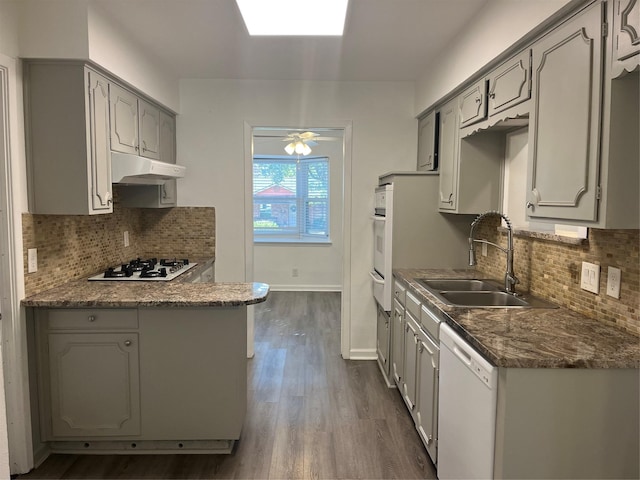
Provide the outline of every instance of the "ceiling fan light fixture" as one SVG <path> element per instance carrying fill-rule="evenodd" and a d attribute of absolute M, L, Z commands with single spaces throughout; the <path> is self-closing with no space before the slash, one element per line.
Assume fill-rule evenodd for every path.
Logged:
<path fill-rule="evenodd" d="M 312 150 L 311 149 L 307 144 L 303 144 L 303 149 L 302 154 L 306 156 L 306 155 L 310 154 Z"/>
<path fill-rule="evenodd" d="M 287 154 L 292 155 L 295 151 L 295 146 L 293 142 L 292 142 L 288 144 L 284 148 Z"/>

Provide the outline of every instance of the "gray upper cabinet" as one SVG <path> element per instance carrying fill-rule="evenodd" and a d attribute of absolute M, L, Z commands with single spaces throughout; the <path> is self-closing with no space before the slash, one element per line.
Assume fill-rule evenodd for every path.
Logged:
<path fill-rule="evenodd" d="M 533 45 L 533 106 L 530 116 L 530 125 L 527 211 L 530 219 L 543 218 L 574 221 L 593 221 L 597 220 L 598 200 L 598 175 L 600 144 L 600 104 L 602 88 L 603 46 L 603 5 L 598 3 L 564 23 Z"/>
<path fill-rule="evenodd" d="M 445 211 L 455 211 L 457 204 L 457 180 L 458 166 L 459 132 L 458 99 L 455 98 L 443 106 L 439 113 L 439 130 L 440 134 L 439 143 L 439 170 L 440 174 L 439 183 L 439 209 Z"/>
<path fill-rule="evenodd" d="M 483 79 L 461 94 L 460 99 L 460 128 L 465 127 L 483 120 L 487 118 L 487 82 Z"/>
<path fill-rule="evenodd" d="M 161 185 L 144 185 L 126 186 L 119 188 L 120 200 L 124 206 L 130 207 L 151 208 L 165 208 L 177 206 L 177 193 L 176 180 L 168 180 Z M 158 125 L 159 136 L 158 159 L 163 162 L 176 164 L 176 123 L 175 116 L 168 113 L 162 110 L 158 110 Z"/>
<path fill-rule="evenodd" d="M 417 169 L 420 171 L 432 171 L 437 169 L 437 123 L 436 112 L 432 111 L 424 117 L 419 120 L 418 129 L 418 162 Z"/>
<path fill-rule="evenodd" d="M 111 114 L 111 150 L 119 152 L 133 154 L 139 154 L 139 149 L 138 128 L 139 120 L 138 99 L 134 94 L 117 85 L 113 85 L 110 92 Z"/>
<path fill-rule="evenodd" d="M 511 59 L 496 69 L 487 77 L 488 83 L 488 116 L 491 117 L 525 101 L 530 98 L 531 84 L 531 50 L 529 49 Z"/>
<path fill-rule="evenodd" d="M 158 107 L 143 100 L 133 93 L 115 84 L 110 92 L 111 112 L 111 150 L 119 152 L 140 155 L 148 158 L 159 159 L 160 139 L 160 111 Z"/>
<path fill-rule="evenodd" d="M 612 64 L 613 76 L 617 77 L 625 71 L 629 72 L 637 68 L 640 63 L 640 0 L 615 0 L 613 3 L 614 7 L 613 18 L 613 47 Z"/>
<path fill-rule="evenodd" d="M 112 194 L 109 140 L 109 91 L 112 85 L 105 77 L 81 63 L 65 62 L 34 61 L 25 63 L 25 123 L 27 150 L 30 211 L 35 214 L 99 214 L 112 212 Z"/>
<path fill-rule="evenodd" d="M 504 136 L 498 132 L 483 132 L 460 139 L 459 123 L 460 115 L 458 107 L 460 99 L 455 97 L 442 107 L 439 113 L 440 122 L 439 157 L 439 211 L 460 214 L 478 214 L 488 210 L 495 210 L 499 208 L 502 168 L 505 141 Z"/>
<path fill-rule="evenodd" d="M 160 112 L 159 108 L 145 101 L 140 99 L 139 103 L 140 124 L 139 128 L 140 132 L 140 155 L 154 159 L 159 159 L 160 141 Z"/>

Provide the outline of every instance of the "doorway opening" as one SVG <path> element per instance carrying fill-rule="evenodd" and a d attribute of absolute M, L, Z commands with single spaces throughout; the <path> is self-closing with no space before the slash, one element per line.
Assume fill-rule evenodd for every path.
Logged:
<path fill-rule="evenodd" d="M 342 353 L 347 359 L 349 350 L 350 300 L 349 290 L 350 278 L 350 226 L 351 124 L 318 127 L 288 127 L 256 126 L 247 124 L 245 129 L 246 149 L 245 207 L 247 280 L 268 283 L 273 291 L 341 291 L 341 313 Z"/>

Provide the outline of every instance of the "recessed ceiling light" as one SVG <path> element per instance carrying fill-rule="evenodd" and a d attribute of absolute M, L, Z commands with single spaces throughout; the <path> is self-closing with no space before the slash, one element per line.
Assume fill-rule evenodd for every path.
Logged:
<path fill-rule="evenodd" d="M 256 36 L 343 36 L 348 0 L 236 0 L 250 35 Z"/>

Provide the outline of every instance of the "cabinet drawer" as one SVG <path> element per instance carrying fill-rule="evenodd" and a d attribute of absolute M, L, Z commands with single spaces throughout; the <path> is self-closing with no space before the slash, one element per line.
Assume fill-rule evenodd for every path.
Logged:
<path fill-rule="evenodd" d="M 394 298 L 397 299 L 400 304 L 404 307 L 406 302 L 406 287 L 396 280 L 394 280 Z"/>
<path fill-rule="evenodd" d="M 406 308 L 416 319 L 420 319 L 421 313 L 421 302 L 410 292 L 406 292 Z"/>
<path fill-rule="evenodd" d="M 138 322 L 137 309 L 48 309 L 48 328 L 51 330 L 82 330 L 86 329 L 97 330 L 134 329 L 138 329 Z"/>
<path fill-rule="evenodd" d="M 421 315 L 421 323 L 424 328 L 436 341 L 439 340 L 439 335 L 440 325 L 441 321 L 437 314 L 425 305 L 423 305 Z"/>

